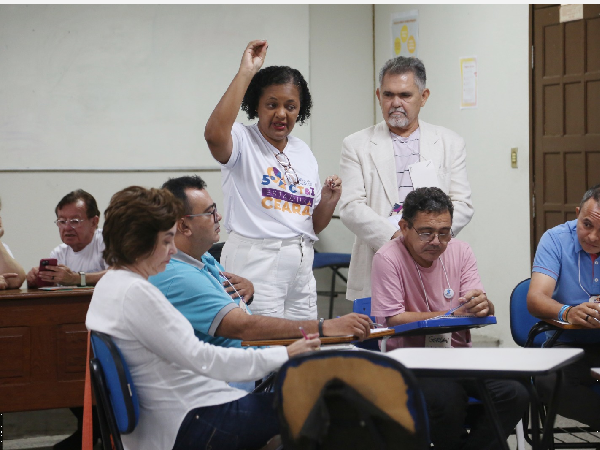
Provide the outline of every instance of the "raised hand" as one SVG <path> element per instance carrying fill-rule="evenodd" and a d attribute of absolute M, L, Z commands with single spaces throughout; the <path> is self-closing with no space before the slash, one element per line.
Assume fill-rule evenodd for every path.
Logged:
<path fill-rule="evenodd" d="M 267 41 L 263 40 L 252 40 L 247 46 L 243 54 L 240 66 L 240 70 L 247 70 L 254 74 L 259 71 L 263 64 L 266 56 L 268 45 Z"/>

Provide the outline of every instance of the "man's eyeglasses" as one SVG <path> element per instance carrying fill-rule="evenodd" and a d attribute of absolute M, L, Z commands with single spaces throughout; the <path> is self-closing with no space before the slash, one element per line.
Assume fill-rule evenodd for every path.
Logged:
<path fill-rule="evenodd" d="M 57 220 L 53 222 L 59 227 L 65 227 L 70 226 L 73 228 L 77 228 L 86 220 L 84 219 L 69 219 L 71 220 L 63 219 L 57 219 Z"/>
<path fill-rule="evenodd" d="M 451 232 L 445 233 L 437 233 L 427 232 L 419 233 L 410 223 L 410 228 L 414 230 L 418 236 L 421 241 L 426 242 L 432 242 L 435 238 L 437 236 L 440 243 L 447 243 L 451 240 L 452 236 Z"/>
<path fill-rule="evenodd" d="M 275 157 L 284 169 L 285 175 L 288 183 L 294 185 L 298 183 L 299 181 L 298 175 L 291 165 L 288 157 L 284 153 L 280 152 L 276 154 L 275 153 Z"/>
<path fill-rule="evenodd" d="M 207 216 L 212 215 L 215 223 L 219 222 L 218 221 L 217 216 L 217 208 L 216 203 L 212 203 L 214 204 L 210 206 L 213 208 L 211 212 L 204 213 L 194 214 L 185 215 L 184 217 L 190 217 L 190 218 L 202 216 Z"/>

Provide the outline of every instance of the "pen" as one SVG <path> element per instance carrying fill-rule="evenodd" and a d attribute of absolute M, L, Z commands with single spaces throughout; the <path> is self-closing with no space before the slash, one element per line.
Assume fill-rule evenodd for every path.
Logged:
<path fill-rule="evenodd" d="M 445 316 L 449 316 L 450 315 L 455 311 L 457 310 L 465 304 L 466 303 L 462 303 L 457 306 L 449 310 L 445 315 Z"/>
<path fill-rule="evenodd" d="M 303 328 L 304 327 L 299 327 L 299 329 L 306 340 L 308 340 L 309 339 L 306 333 Z"/>
<path fill-rule="evenodd" d="M 371 324 L 370 322 L 370 328 L 383 328 L 384 326 L 384 325 L 377 323 L 372 322 Z"/>

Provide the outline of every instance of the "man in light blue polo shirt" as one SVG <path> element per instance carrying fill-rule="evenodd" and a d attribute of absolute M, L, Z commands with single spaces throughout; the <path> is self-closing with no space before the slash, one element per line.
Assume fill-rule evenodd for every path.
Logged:
<path fill-rule="evenodd" d="M 555 346 L 566 346 L 582 348 L 585 352 L 584 358 L 564 369 L 557 412 L 564 416 L 592 426 L 600 431 L 600 396 L 590 388 L 595 381 L 591 376 L 590 367 L 600 367 L 600 185 L 596 185 L 586 192 L 580 204 L 576 209 L 577 219 L 565 223 L 548 230 L 542 237 L 537 249 L 532 270 L 532 276 L 527 300 L 528 308 L 532 315 L 542 319 L 556 319 L 582 326 L 587 329 L 563 332 Z M 548 397 L 554 377 L 546 377 L 538 382 L 543 397 Z"/>
<path fill-rule="evenodd" d="M 308 333 L 319 333 L 323 336 L 339 336 L 352 334 L 362 339 L 368 336 L 371 322 L 368 316 L 352 313 L 336 319 L 296 321 L 265 316 L 251 315 L 246 305 L 254 290 L 252 283 L 241 277 L 223 271 L 223 267 L 207 252 L 213 244 L 219 240 L 219 222 L 221 218 L 203 180 L 196 176 L 186 176 L 168 180 L 163 186 L 183 201 L 185 214 L 177 223 L 175 241 L 178 251 L 171 259 L 165 271 L 149 279 L 190 322 L 199 338 L 214 345 L 239 347 L 242 340 L 249 340 L 302 337 L 300 326 Z"/>

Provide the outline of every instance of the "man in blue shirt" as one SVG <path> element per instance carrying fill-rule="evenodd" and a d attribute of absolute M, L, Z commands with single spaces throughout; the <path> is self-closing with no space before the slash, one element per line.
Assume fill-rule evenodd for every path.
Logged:
<path fill-rule="evenodd" d="M 253 286 L 249 281 L 233 274 L 224 272 L 223 268 L 208 252 L 211 246 L 219 240 L 219 222 L 221 218 L 203 180 L 196 176 L 186 176 L 168 180 L 163 186 L 184 202 L 185 214 L 178 222 L 175 242 L 179 252 L 172 257 L 165 271 L 149 279 L 190 322 L 199 338 L 214 345 L 239 347 L 242 340 L 303 337 L 299 327 L 303 327 L 307 333 L 319 333 L 323 336 L 355 335 L 362 339 L 368 336 L 371 322 L 368 316 L 352 313 L 337 319 L 297 321 L 251 314 L 246 303 L 253 294 Z"/>
<path fill-rule="evenodd" d="M 590 367 L 600 367 L 600 263 L 600 185 L 596 185 L 585 193 L 579 207 L 576 208 L 577 219 L 570 221 L 546 231 L 540 241 L 535 256 L 527 301 L 530 314 L 542 319 L 556 319 L 579 325 L 587 330 L 563 332 L 555 346 L 568 346 L 582 348 L 585 352 L 584 358 L 563 369 L 563 381 L 559 392 L 558 413 L 564 416 L 592 426 L 600 431 L 600 396 L 590 388 L 595 381 L 591 376 Z M 554 377 L 546 377 L 539 381 L 541 395 L 547 398 L 553 384 Z"/>

